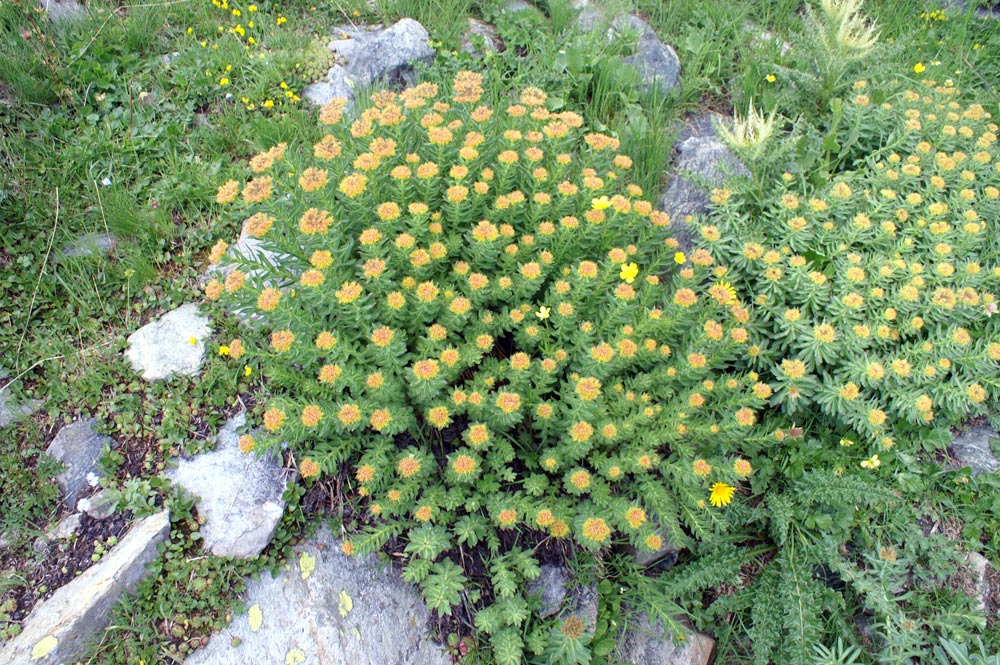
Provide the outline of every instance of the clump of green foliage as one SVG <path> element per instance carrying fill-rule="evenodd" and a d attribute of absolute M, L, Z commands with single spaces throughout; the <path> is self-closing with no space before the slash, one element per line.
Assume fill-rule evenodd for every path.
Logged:
<path fill-rule="evenodd" d="M 522 531 L 529 539 L 565 538 L 594 551 L 622 542 L 655 553 L 666 541 L 690 545 L 727 529 L 725 510 L 771 436 L 757 428 L 757 410 L 774 391 L 751 375 L 726 371 L 750 345 L 750 316 L 710 251 L 678 252 L 667 215 L 655 210 L 629 181 L 632 162 L 610 135 L 583 131 L 579 114 L 548 110 L 544 91 L 528 87 L 495 108 L 481 103 L 483 75 L 467 71 L 457 74 L 450 94 L 427 82 L 401 93 L 377 92 L 352 120 L 344 117 L 345 99 L 324 107 L 313 143 L 275 146 L 251 158 L 248 182 L 229 181 L 219 188 L 219 202 L 240 200 L 234 211 L 258 246 L 253 252 L 230 252 L 223 241 L 212 250 L 227 274 L 206 284 L 206 294 L 270 330 L 270 344 L 238 349 L 260 367 L 271 395 L 257 437 L 244 436 L 243 449 L 269 450 L 286 443 L 307 478 L 349 467 L 376 523 L 344 544 L 348 551 L 367 553 L 404 533 L 406 579 L 419 584 L 430 607 L 445 615 L 461 602 L 468 579 L 449 551 L 485 544 L 495 603 L 477 613 L 477 626 L 491 637 L 495 657 L 502 663 L 522 662 L 528 606 L 522 588 L 539 570 L 529 547 L 502 548 L 504 532 Z M 566 650 L 536 638 L 529 641 L 538 653 Z"/>
<path fill-rule="evenodd" d="M 768 422 L 794 421 L 801 436 L 781 439 L 768 453 L 774 465 L 759 469 L 752 486 L 761 501 L 745 514 L 747 542 L 771 541 L 775 554 L 762 569 L 745 576 L 746 588 L 709 606 L 710 615 L 736 617 L 746 631 L 753 662 L 813 662 L 812 644 L 862 644 L 884 662 L 909 662 L 932 653 L 941 638 L 969 640 L 988 624 L 972 600 L 948 581 L 963 559 L 958 542 L 928 532 L 934 512 L 927 490 L 951 494 L 955 486 L 930 480 L 944 475 L 930 460 L 951 442 L 950 427 L 969 415 L 982 415 L 999 394 L 1000 336 L 996 314 L 1000 275 L 1000 246 L 990 226 L 1000 210 L 1000 190 L 995 186 L 998 160 L 996 124 L 982 105 L 963 100 L 955 86 L 927 81 L 875 105 L 868 82 L 860 81 L 843 109 L 845 130 L 860 125 L 891 139 L 817 188 L 805 172 L 788 173 L 764 193 L 750 179 L 715 192 L 712 217 L 700 226 L 700 245 L 729 262 L 734 283 L 751 294 L 763 345 L 750 347 L 746 361 L 774 388 Z M 718 550 L 709 543 L 700 558 L 667 574 L 668 587 L 682 597 L 694 575 Z M 757 160 L 773 167 L 774 155 L 742 148 L 752 170 Z M 967 475 L 945 475 L 961 487 L 970 482 Z M 873 624 L 867 639 L 860 632 L 863 623 Z"/>

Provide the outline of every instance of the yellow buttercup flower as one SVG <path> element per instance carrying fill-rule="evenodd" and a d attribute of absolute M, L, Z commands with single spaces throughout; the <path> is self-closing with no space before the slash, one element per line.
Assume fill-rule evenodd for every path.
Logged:
<path fill-rule="evenodd" d="M 602 197 L 592 199 L 592 209 L 597 210 L 604 210 L 610 207 L 611 203 L 610 199 L 606 196 L 600 196 Z"/>
<path fill-rule="evenodd" d="M 877 454 L 874 454 L 871 458 L 862 461 L 859 465 L 863 468 L 873 470 L 879 467 L 881 463 Z"/>
<path fill-rule="evenodd" d="M 629 284 L 633 283 L 639 271 L 637 264 L 633 262 L 622 264 L 620 271 L 620 279 Z"/>

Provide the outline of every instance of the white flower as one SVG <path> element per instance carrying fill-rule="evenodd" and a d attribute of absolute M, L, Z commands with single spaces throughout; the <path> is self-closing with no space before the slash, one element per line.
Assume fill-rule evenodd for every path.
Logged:
<path fill-rule="evenodd" d="M 95 487 L 99 485 L 100 481 L 100 476 L 93 472 L 89 472 L 86 476 L 86 481 L 91 487 Z"/>
<path fill-rule="evenodd" d="M 86 498 L 79 500 L 76 505 L 77 512 L 86 512 L 91 510 L 92 506 L 91 501 Z"/>

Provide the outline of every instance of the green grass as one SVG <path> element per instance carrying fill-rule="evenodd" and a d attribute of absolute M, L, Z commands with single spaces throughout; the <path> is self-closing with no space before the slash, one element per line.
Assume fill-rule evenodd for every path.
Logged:
<path fill-rule="evenodd" d="M 201 429 L 221 424 L 221 411 L 257 385 L 230 362 L 211 354 L 203 378 L 150 386 L 138 380 L 121 356 L 127 334 L 165 311 L 198 298 L 197 278 L 215 241 L 239 232 L 214 203 L 215 191 L 248 155 L 279 141 L 291 141 L 315 121 L 310 111 L 287 97 L 282 83 L 295 92 L 327 64 L 318 50 L 304 47 L 304 35 L 321 46 L 335 24 L 417 18 L 442 45 L 436 62 L 422 75 L 443 80 L 462 67 L 486 67 L 497 91 L 537 84 L 569 108 L 583 108 L 588 124 L 617 134 L 636 163 L 637 181 L 652 198 L 661 189 L 679 119 L 701 111 L 742 112 L 749 102 L 779 113 L 789 124 L 811 117 L 821 133 L 830 102 L 807 98 L 784 72 L 810 67 L 800 0 L 677 0 L 637 0 L 632 5 L 678 53 L 682 64 L 680 89 L 667 95 L 644 95 L 617 58 L 633 44 L 574 33 L 568 0 L 539 1 L 540 12 L 502 14 L 499 0 L 384 0 L 372 10 L 360 1 L 337 0 L 327 3 L 261 1 L 250 44 L 227 30 L 252 18 L 245 4 L 239 18 L 206 2 L 129 7 L 123 16 L 99 1 L 88 3 L 88 18 L 63 30 L 11 3 L 0 4 L 0 82 L 6 101 L 0 110 L 0 296 L 0 364 L 15 377 L 8 388 L 16 399 L 44 398 L 44 408 L 25 423 L 0 431 L 0 529 L 13 535 L 20 553 L 58 514 L 58 495 L 49 480 L 56 470 L 40 454 L 48 437 L 69 417 L 93 413 L 119 442 L 150 451 L 149 473 L 168 456 L 204 449 L 209 443 Z M 864 76 L 892 87 L 920 61 L 939 80 L 950 78 L 997 115 L 1000 102 L 1000 26 L 949 11 L 945 21 L 921 16 L 928 4 L 912 0 L 868 2 L 883 39 L 873 58 L 844 71 L 845 83 Z M 119 608 L 120 626 L 92 654 L 91 662 L 124 662 L 127 654 L 147 653 L 144 643 L 176 645 L 185 636 L 157 630 L 158 607 L 192 575 L 223 581 L 251 570 L 228 562 L 186 563 L 198 546 L 190 538 L 189 507 L 180 506 L 171 545 L 156 577 Z M 952 477 L 941 475 L 920 489 L 930 511 L 957 518 L 964 542 L 996 548 L 997 479 L 981 477 L 956 487 Z M 194 635 L 216 628 L 235 601 L 230 591 L 213 583 L 180 604 L 178 612 L 197 617 Z M 458 50 L 467 16 L 494 22 L 508 49 L 479 63 Z M 109 256 L 63 258 L 62 247 L 82 234 L 109 231 L 119 238 L 117 247 Z M 793 45 L 784 56 L 777 42 L 759 38 L 762 29 Z M 233 337 L 235 327 L 216 331 L 215 345 Z M 723 650 L 737 662 L 740 635 Z M 266 99 L 277 103 L 273 111 L 261 110 Z M 301 527 L 291 518 L 286 537 Z M 177 52 L 167 67 L 160 58 Z"/>

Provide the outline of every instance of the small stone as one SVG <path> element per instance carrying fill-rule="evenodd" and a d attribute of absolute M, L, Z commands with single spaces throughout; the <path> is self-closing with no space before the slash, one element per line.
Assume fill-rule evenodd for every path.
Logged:
<path fill-rule="evenodd" d="M 501 10 L 504 12 L 514 13 L 522 11 L 533 10 L 537 11 L 537 8 L 531 3 L 526 0 L 508 0 Z"/>
<path fill-rule="evenodd" d="M 635 556 L 635 560 L 638 565 L 645 567 L 649 567 L 655 565 L 663 571 L 671 567 L 676 563 L 678 556 L 678 549 L 667 539 L 666 534 L 661 533 L 664 545 L 657 552 L 650 552 L 643 550 L 637 550 Z"/>
<path fill-rule="evenodd" d="M 196 304 L 188 304 L 175 309 L 136 331 L 128 339 L 129 346 L 125 353 L 135 371 L 142 373 L 142 377 L 148 381 L 166 380 L 176 375 L 195 375 L 199 373 L 205 354 L 205 341 L 211 332 L 208 318 L 200 314 Z"/>
<path fill-rule="evenodd" d="M 292 567 L 275 578 L 264 576 L 248 582 L 244 604 L 249 610 L 234 618 L 230 626 L 212 636 L 207 645 L 189 656 L 185 665 L 244 665 L 248 663 L 320 663 L 326 665 L 448 665 L 453 662 L 443 648 L 433 642 L 427 631 L 430 613 L 416 589 L 402 581 L 397 571 L 380 563 L 377 556 L 347 556 L 342 553 L 341 544 L 325 525 L 314 537 L 296 546 L 291 559 Z M 297 563 L 303 559 L 315 563 L 311 574 L 304 578 Z"/>
<path fill-rule="evenodd" d="M 479 49 L 480 44 L 489 52 L 496 53 L 503 49 L 503 43 L 492 26 L 476 19 L 468 18 L 468 29 L 461 39 L 461 50 L 477 58 L 482 58 L 484 54 Z"/>
<path fill-rule="evenodd" d="M 82 258 L 107 255 L 117 247 L 117 238 L 113 234 L 102 232 L 93 232 L 81 236 L 66 245 L 63 249 L 63 254 L 65 257 Z"/>
<path fill-rule="evenodd" d="M 0 665 L 52 665 L 74 662 L 82 655 L 85 648 L 108 625 L 113 607 L 122 594 L 134 588 L 138 581 L 147 574 L 146 566 L 157 557 L 157 545 L 165 539 L 170 527 L 169 514 L 165 511 L 144 519 L 133 526 L 125 537 L 99 562 L 59 589 L 47 600 L 37 605 L 25 621 L 22 632 L 4 645 L 0 653 Z"/>
<path fill-rule="evenodd" d="M 61 428 L 46 450 L 47 455 L 65 466 L 65 470 L 60 473 L 56 479 L 64 495 L 64 502 L 67 507 L 74 511 L 81 492 L 88 490 L 87 475 L 98 471 L 98 462 L 106 445 L 112 447 L 116 445 L 113 439 L 96 431 L 98 422 L 92 418 L 78 420 Z"/>
<path fill-rule="evenodd" d="M 365 86 L 381 81 L 389 85 L 411 84 L 415 82 L 412 66 L 416 63 L 433 59 L 435 52 L 429 45 L 429 34 L 419 22 L 409 18 L 403 18 L 392 26 L 373 35 L 359 35 L 355 38 L 359 43 L 346 67 L 348 73 L 352 79 Z"/>
<path fill-rule="evenodd" d="M 619 637 L 617 648 L 619 660 L 637 665 L 708 665 L 714 646 L 714 639 L 693 631 L 685 633 L 681 642 L 675 645 L 672 634 L 665 630 L 661 620 L 652 625 L 647 615 L 642 613 L 622 631 Z"/>
<path fill-rule="evenodd" d="M 977 605 L 980 610 L 985 610 L 988 597 L 990 593 L 989 574 L 991 567 L 989 560 L 980 554 L 975 552 L 968 552 L 966 556 L 966 562 L 973 577 L 973 581 L 975 585 L 974 596 L 977 601 Z"/>
<path fill-rule="evenodd" d="M 65 517 L 51 530 L 47 534 L 51 540 L 67 540 L 76 534 L 81 527 L 81 515 L 78 513 L 74 513 Z"/>
<path fill-rule="evenodd" d="M 258 555 L 269 543 L 283 514 L 285 503 L 282 497 L 286 487 L 283 470 L 277 458 L 243 454 L 239 449 L 237 430 L 246 424 L 245 414 L 240 414 L 227 422 L 218 433 L 216 449 L 187 460 L 181 460 L 176 468 L 167 474 L 174 484 L 197 497 L 199 514 L 206 519 L 201 531 L 205 548 L 217 556 L 251 558 Z M 289 479 L 294 482 L 294 474 Z"/>
<path fill-rule="evenodd" d="M 954 437 L 950 449 L 957 459 L 965 466 L 971 467 L 974 476 L 984 473 L 993 473 L 1000 470 L 1000 464 L 991 447 L 991 441 L 1000 438 L 999 434 L 991 427 L 984 425 L 976 425 Z"/>

